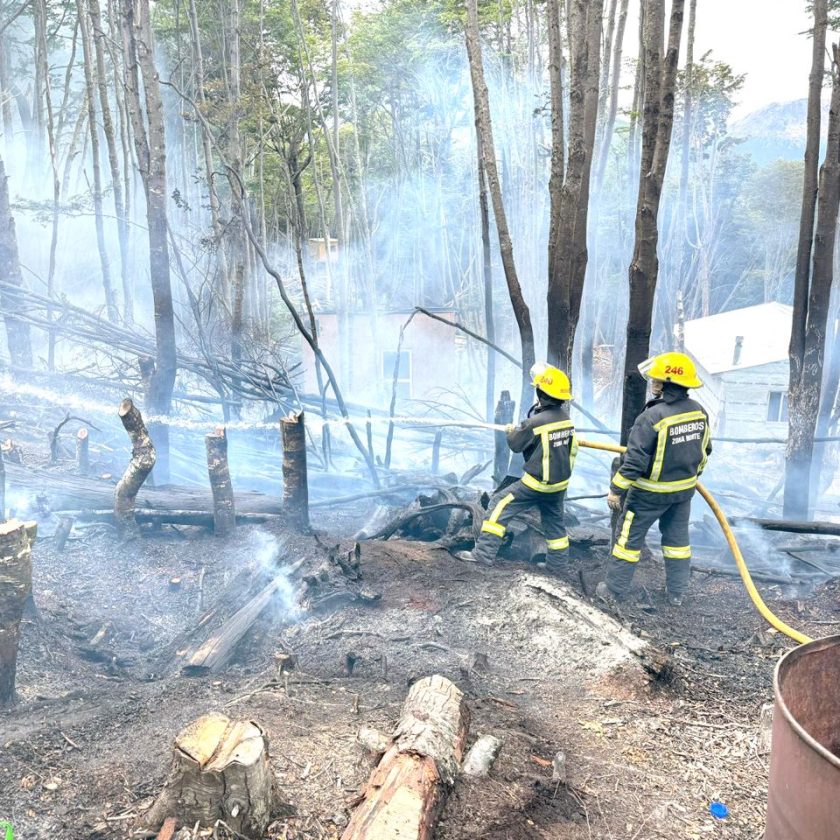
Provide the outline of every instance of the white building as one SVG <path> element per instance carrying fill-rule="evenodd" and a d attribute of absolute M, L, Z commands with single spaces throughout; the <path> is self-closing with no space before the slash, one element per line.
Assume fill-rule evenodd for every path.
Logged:
<path fill-rule="evenodd" d="M 793 307 L 773 302 L 744 308 L 686 322 L 684 326 L 685 349 L 705 370 L 706 387 L 696 395 L 710 413 L 715 434 L 721 437 L 787 437 L 789 359 L 788 354 Z"/>

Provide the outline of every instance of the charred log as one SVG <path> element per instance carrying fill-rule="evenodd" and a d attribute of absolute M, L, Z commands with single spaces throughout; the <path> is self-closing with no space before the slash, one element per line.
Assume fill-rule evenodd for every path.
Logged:
<path fill-rule="evenodd" d="M 90 467 L 89 460 L 89 434 L 86 428 L 80 428 L 76 437 L 76 453 L 77 469 L 80 475 L 87 475 Z"/>
<path fill-rule="evenodd" d="M 17 657 L 20 637 L 20 624 L 27 601 L 31 597 L 32 579 L 31 546 L 36 534 L 36 523 L 22 523 L 16 519 L 0 525 L 0 707 L 10 704 L 14 700 Z"/>
<path fill-rule="evenodd" d="M 156 458 L 155 448 L 143 421 L 142 415 L 129 398 L 121 403 L 118 414 L 132 442 L 132 458 L 122 478 L 116 487 L 114 501 L 114 510 L 116 525 L 119 534 L 123 539 L 138 535 L 139 530 L 134 514 L 137 493 L 154 466 Z"/>

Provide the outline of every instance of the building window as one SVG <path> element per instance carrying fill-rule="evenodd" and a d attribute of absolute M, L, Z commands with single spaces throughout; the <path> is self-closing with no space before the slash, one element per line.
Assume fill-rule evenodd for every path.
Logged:
<path fill-rule="evenodd" d="M 771 391 L 769 394 L 767 420 L 770 422 L 788 422 L 788 396 L 787 392 L 779 391 Z"/>
<path fill-rule="evenodd" d="M 398 398 L 405 399 L 411 399 L 411 375 L 412 371 L 410 351 L 402 351 L 398 353 L 385 351 L 382 357 L 382 377 L 384 381 L 386 392 L 390 394 L 393 384 L 394 368 L 399 354 L 399 368 L 397 376 L 397 386 L 396 393 Z"/>

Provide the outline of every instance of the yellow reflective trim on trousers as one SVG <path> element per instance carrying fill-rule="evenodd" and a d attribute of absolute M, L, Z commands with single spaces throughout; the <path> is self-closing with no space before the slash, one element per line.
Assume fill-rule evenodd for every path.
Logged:
<path fill-rule="evenodd" d="M 526 486 L 538 492 L 547 493 L 553 493 L 562 491 L 567 489 L 569 484 L 568 480 L 553 484 L 548 484 L 539 480 L 527 473 L 522 476 L 521 482 Z"/>
<path fill-rule="evenodd" d="M 510 492 L 498 502 L 491 513 L 490 517 L 482 523 L 481 530 L 482 532 L 494 534 L 499 537 L 504 537 L 506 533 L 506 527 L 498 523 L 498 519 L 505 508 L 516 497 Z"/>
<path fill-rule="evenodd" d="M 569 548 L 570 543 L 569 536 L 564 537 L 551 540 L 546 540 L 546 543 L 548 550 L 563 550 Z"/>
<path fill-rule="evenodd" d="M 620 472 L 616 472 L 612 479 L 612 483 L 616 486 L 623 490 L 626 490 L 633 486 L 633 482 L 623 476 Z"/>
<path fill-rule="evenodd" d="M 615 545 L 612 550 L 612 557 L 630 562 L 638 562 L 641 551 L 636 549 L 636 551 L 624 548 L 618 545 Z"/>
<path fill-rule="evenodd" d="M 691 546 L 680 547 L 662 546 L 662 547 L 663 557 L 667 559 L 691 559 Z"/>
<path fill-rule="evenodd" d="M 634 486 L 637 488 L 656 493 L 672 493 L 694 488 L 697 484 L 699 478 L 696 476 L 690 478 L 681 480 L 666 482 L 653 481 L 648 479 L 640 478 L 635 481 Z"/>
<path fill-rule="evenodd" d="M 631 526 L 635 516 L 635 512 L 627 510 L 625 517 L 617 544 L 619 546 L 623 548 L 625 547 L 628 539 Z"/>
<path fill-rule="evenodd" d="M 505 537 L 506 531 L 505 526 L 487 521 L 482 523 L 481 530 L 483 532 L 492 534 L 501 538 Z"/>

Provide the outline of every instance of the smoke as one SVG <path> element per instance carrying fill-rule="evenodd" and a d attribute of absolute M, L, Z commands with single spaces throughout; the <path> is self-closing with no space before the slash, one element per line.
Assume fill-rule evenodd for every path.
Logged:
<path fill-rule="evenodd" d="M 299 596 L 288 576 L 288 569 L 291 559 L 287 541 L 276 537 L 263 529 L 254 529 L 247 532 L 243 544 L 241 541 L 236 550 L 245 563 L 252 561 L 257 571 L 263 572 L 266 577 L 274 582 L 274 593 L 271 604 L 274 614 L 287 622 L 297 621 L 303 613 L 298 601 Z"/>

